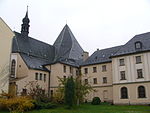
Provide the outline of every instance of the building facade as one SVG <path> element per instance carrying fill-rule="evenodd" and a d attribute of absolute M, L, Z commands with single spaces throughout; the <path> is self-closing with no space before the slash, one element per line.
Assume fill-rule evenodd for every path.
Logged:
<path fill-rule="evenodd" d="M 26 12 L 21 29 L 21 33 L 15 32 L 15 36 L 13 37 L 13 41 L 11 59 L 10 90 L 11 93 L 15 95 L 19 95 L 23 93 L 27 93 L 29 88 L 27 86 L 28 82 L 36 81 L 41 87 L 44 93 L 46 93 L 50 96 L 53 96 L 59 85 L 59 81 L 58 77 L 64 79 L 70 76 L 76 77 L 81 70 L 81 80 L 85 83 L 89 84 L 96 90 L 89 93 L 86 97 L 86 101 L 91 101 L 95 97 L 100 97 L 102 102 L 112 102 L 115 104 L 150 104 L 150 69 L 150 33 L 146 33 L 139 35 L 137 35 L 124 45 L 114 47 L 95 51 L 91 56 L 88 56 L 88 52 L 85 52 L 80 45 L 73 34 L 68 25 L 65 25 L 53 45 L 48 44 L 40 41 L 28 36 L 30 27 L 29 23 L 28 12 Z"/>
<path fill-rule="evenodd" d="M 2 19 L 1 17 L 0 19 L 0 94 L 2 91 L 7 92 L 8 92 L 9 81 L 10 67 L 9 68 L 10 64 L 10 55 L 11 51 L 12 39 L 14 35 L 13 31 L 9 28 L 9 27 Z"/>

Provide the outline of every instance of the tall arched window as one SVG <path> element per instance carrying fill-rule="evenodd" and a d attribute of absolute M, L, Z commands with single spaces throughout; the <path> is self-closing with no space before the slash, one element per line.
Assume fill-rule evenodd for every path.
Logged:
<path fill-rule="evenodd" d="M 13 59 L 11 63 L 11 77 L 15 77 L 15 73 L 16 61 Z"/>
<path fill-rule="evenodd" d="M 144 86 L 139 86 L 138 89 L 138 97 L 141 98 L 145 98 L 146 97 L 145 88 Z"/>
<path fill-rule="evenodd" d="M 122 87 L 121 90 L 121 99 L 127 99 L 128 97 L 128 92 L 126 87 Z"/>

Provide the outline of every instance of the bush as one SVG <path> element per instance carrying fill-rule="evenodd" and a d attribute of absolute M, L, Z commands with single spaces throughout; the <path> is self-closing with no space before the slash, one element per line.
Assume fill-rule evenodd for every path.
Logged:
<path fill-rule="evenodd" d="M 34 106 L 33 101 L 33 100 L 27 97 L 14 97 L 12 98 L 7 98 L 9 99 L 5 98 L 1 98 L 0 100 L 0 104 L 3 106 L 7 106 L 5 107 L 11 112 L 15 113 L 16 111 L 16 113 L 21 112 L 23 112 L 29 110 Z"/>
<path fill-rule="evenodd" d="M 94 97 L 91 104 L 94 105 L 99 105 L 101 102 L 100 98 L 98 97 Z"/>
<path fill-rule="evenodd" d="M 34 103 L 35 109 L 50 109 L 58 107 L 56 106 L 58 105 L 53 104 L 49 102 L 50 103 L 39 102 L 41 101 L 35 101 Z"/>

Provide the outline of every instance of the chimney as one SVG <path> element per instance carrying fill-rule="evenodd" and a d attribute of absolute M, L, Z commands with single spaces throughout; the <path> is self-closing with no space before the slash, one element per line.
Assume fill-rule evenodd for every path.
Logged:
<path fill-rule="evenodd" d="M 85 51 L 83 53 L 83 58 L 84 62 L 89 56 L 89 53 Z"/>

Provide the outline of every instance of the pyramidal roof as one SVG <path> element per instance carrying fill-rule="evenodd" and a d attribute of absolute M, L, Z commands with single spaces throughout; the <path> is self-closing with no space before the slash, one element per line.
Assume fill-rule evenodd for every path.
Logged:
<path fill-rule="evenodd" d="M 68 25 L 66 24 L 56 40 L 53 45 L 56 49 L 56 51 L 55 60 L 64 59 L 64 58 L 67 59 L 79 60 L 82 59 L 83 54 L 83 50 L 77 41 L 70 29 Z"/>

